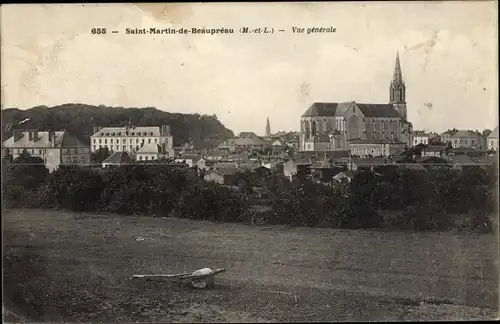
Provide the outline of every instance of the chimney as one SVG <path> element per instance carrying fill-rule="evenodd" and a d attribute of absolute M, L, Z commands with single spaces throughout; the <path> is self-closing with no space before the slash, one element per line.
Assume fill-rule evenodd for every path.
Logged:
<path fill-rule="evenodd" d="M 54 147 L 55 145 L 55 132 L 53 131 L 49 131 L 48 134 L 48 138 L 51 146 Z"/>
<path fill-rule="evenodd" d="M 33 132 L 33 141 L 37 141 L 39 139 L 38 134 L 38 129 L 34 129 Z"/>
<path fill-rule="evenodd" d="M 170 135 L 170 125 L 162 125 L 161 132 L 163 136 L 167 136 Z"/>
<path fill-rule="evenodd" d="M 22 138 L 23 134 L 22 130 L 16 129 L 13 132 L 14 142 L 15 142 Z"/>
<path fill-rule="evenodd" d="M 28 135 L 29 141 L 33 141 L 33 130 L 28 130 Z"/>
<path fill-rule="evenodd" d="M 97 133 L 100 129 L 100 126 L 94 126 L 93 129 L 93 134 Z"/>

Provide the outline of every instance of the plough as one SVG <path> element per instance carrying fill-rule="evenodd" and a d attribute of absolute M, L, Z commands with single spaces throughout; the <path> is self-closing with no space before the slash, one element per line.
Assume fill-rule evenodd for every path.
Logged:
<path fill-rule="evenodd" d="M 223 268 L 213 270 L 209 268 L 204 268 L 195 271 L 191 273 L 169 274 L 161 274 L 139 275 L 133 275 L 131 279 L 140 279 L 161 278 L 174 280 L 178 280 L 183 282 L 187 281 L 191 283 L 192 287 L 197 288 L 209 288 L 213 287 L 214 283 L 214 276 L 221 273 L 227 270 Z"/>

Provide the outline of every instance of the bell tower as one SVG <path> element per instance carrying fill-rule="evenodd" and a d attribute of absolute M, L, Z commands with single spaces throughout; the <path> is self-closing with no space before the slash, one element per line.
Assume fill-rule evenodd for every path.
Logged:
<path fill-rule="evenodd" d="M 397 53 L 395 66 L 392 80 L 390 84 L 390 103 L 394 105 L 394 107 L 399 113 L 403 121 L 407 121 L 406 91 L 405 84 L 403 80 L 400 63 L 399 53 Z"/>

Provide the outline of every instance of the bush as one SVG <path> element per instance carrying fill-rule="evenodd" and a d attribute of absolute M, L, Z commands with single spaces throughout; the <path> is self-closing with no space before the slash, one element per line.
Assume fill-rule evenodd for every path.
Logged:
<path fill-rule="evenodd" d="M 101 170 L 75 166 L 60 166 L 58 170 L 47 176 L 46 168 L 39 165 L 40 161 L 25 156 L 4 164 L 4 201 L 9 208 L 25 207 L 62 208 L 78 211 L 95 211 L 156 216 L 170 216 L 219 222 L 241 222 L 246 224 L 269 225 L 280 224 L 296 226 L 343 228 L 378 228 L 386 225 L 378 210 L 394 210 L 401 211 L 400 219 L 395 222 L 399 228 L 420 231 L 441 231 L 449 229 L 453 226 L 449 215 L 459 212 L 471 214 L 463 229 L 490 231 L 492 226 L 488 216 L 497 210 L 495 170 L 467 169 L 463 171 L 451 170 L 428 170 L 424 172 L 392 168 L 357 173 L 350 183 L 346 182 L 329 187 L 302 178 L 290 182 L 275 174 L 270 176 L 256 176 L 250 173 L 242 173 L 237 182 L 238 190 L 202 180 L 194 170 L 186 168 L 171 168 L 161 165 L 134 165 Z M 265 202 L 253 195 L 252 187 L 258 184 L 266 186 L 267 197 Z M 29 161 L 34 162 L 25 164 L 19 161 Z M 259 204 L 268 208 L 254 207 Z"/>

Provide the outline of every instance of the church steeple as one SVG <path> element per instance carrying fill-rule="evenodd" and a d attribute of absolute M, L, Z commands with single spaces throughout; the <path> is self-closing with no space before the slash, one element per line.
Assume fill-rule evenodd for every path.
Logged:
<path fill-rule="evenodd" d="M 265 132 L 265 136 L 267 137 L 271 136 L 271 129 L 270 124 L 269 117 L 267 117 L 266 126 Z"/>
<path fill-rule="evenodd" d="M 396 58 L 395 66 L 392 80 L 390 84 L 390 102 L 399 113 L 403 121 L 407 121 L 406 93 L 405 83 L 404 83 L 400 64 L 399 53 L 398 51 Z"/>
<path fill-rule="evenodd" d="M 406 103 L 405 92 L 405 84 L 403 80 L 400 63 L 399 53 L 397 53 L 395 66 L 393 75 L 393 79 L 390 85 L 390 103 Z"/>

